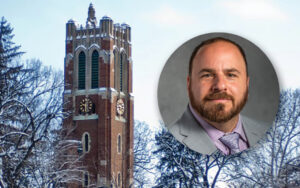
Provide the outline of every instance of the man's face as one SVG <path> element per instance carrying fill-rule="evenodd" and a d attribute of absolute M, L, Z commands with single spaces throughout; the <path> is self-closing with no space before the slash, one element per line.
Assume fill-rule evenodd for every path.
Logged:
<path fill-rule="evenodd" d="M 223 123 L 228 121 L 239 114 L 247 100 L 249 80 L 246 73 L 246 66 L 242 55 L 236 46 L 226 41 L 218 41 L 211 44 L 206 45 L 200 48 L 193 60 L 192 65 L 192 70 L 191 74 L 187 79 L 187 83 L 190 101 L 193 108 L 204 118 L 212 122 Z"/>

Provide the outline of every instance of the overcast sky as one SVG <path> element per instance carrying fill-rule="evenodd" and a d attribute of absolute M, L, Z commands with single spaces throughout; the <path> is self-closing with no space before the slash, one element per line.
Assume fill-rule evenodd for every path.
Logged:
<path fill-rule="evenodd" d="M 154 0 L 149 2 L 138 0 L 115 1 L 89 0 L 0 0 L 0 16 L 4 16 L 13 27 L 15 36 L 14 41 L 22 46 L 22 50 L 26 52 L 25 58 L 38 58 L 45 64 L 63 70 L 65 51 L 65 24 L 71 18 L 84 25 L 86 20 L 89 3 L 93 3 L 95 8 L 98 21 L 105 15 L 111 17 L 116 24 L 125 22 L 132 27 L 133 67 L 133 82 L 135 101 L 135 119 L 145 121 L 153 126 L 157 125 L 160 117 L 157 105 L 156 92 L 159 76 L 164 64 L 173 51 L 186 41 L 196 36 L 211 32 L 229 32 L 246 38 L 262 49 L 272 62 L 278 75 L 280 85 L 282 89 L 300 87 L 300 29 L 299 12 L 300 2 L 296 0 L 285 1 L 255 0 L 221 0 L 201 1 L 197 0 L 191 1 L 164 1 Z"/>

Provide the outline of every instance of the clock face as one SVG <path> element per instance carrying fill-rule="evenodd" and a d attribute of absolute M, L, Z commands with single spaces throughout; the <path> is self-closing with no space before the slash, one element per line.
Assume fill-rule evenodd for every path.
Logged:
<path fill-rule="evenodd" d="M 122 99 L 118 99 L 117 102 L 116 106 L 118 115 L 123 115 L 125 110 L 125 108 L 124 101 Z"/>
<path fill-rule="evenodd" d="M 93 105 L 92 101 L 88 98 L 84 98 L 80 103 L 79 110 L 80 108 L 80 112 L 85 113 L 89 113 L 92 109 Z"/>

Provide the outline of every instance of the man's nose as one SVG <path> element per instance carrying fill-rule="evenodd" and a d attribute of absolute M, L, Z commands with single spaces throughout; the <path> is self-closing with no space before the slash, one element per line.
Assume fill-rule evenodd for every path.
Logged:
<path fill-rule="evenodd" d="M 227 87 L 226 84 L 226 80 L 223 76 L 219 75 L 216 75 L 214 79 L 213 80 L 212 90 L 215 92 L 218 91 L 226 91 Z"/>

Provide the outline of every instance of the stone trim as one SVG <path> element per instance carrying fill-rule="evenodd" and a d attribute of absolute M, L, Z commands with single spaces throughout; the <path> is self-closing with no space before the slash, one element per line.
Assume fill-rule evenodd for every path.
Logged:
<path fill-rule="evenodd" d="M 89 120 L 98 119 L 98 115 L 97 114 L 93 114 L 91 115 L 83 115 L 73 116 L 73 120 L 76 120 L 74 121 L 79 120 Z"/>

